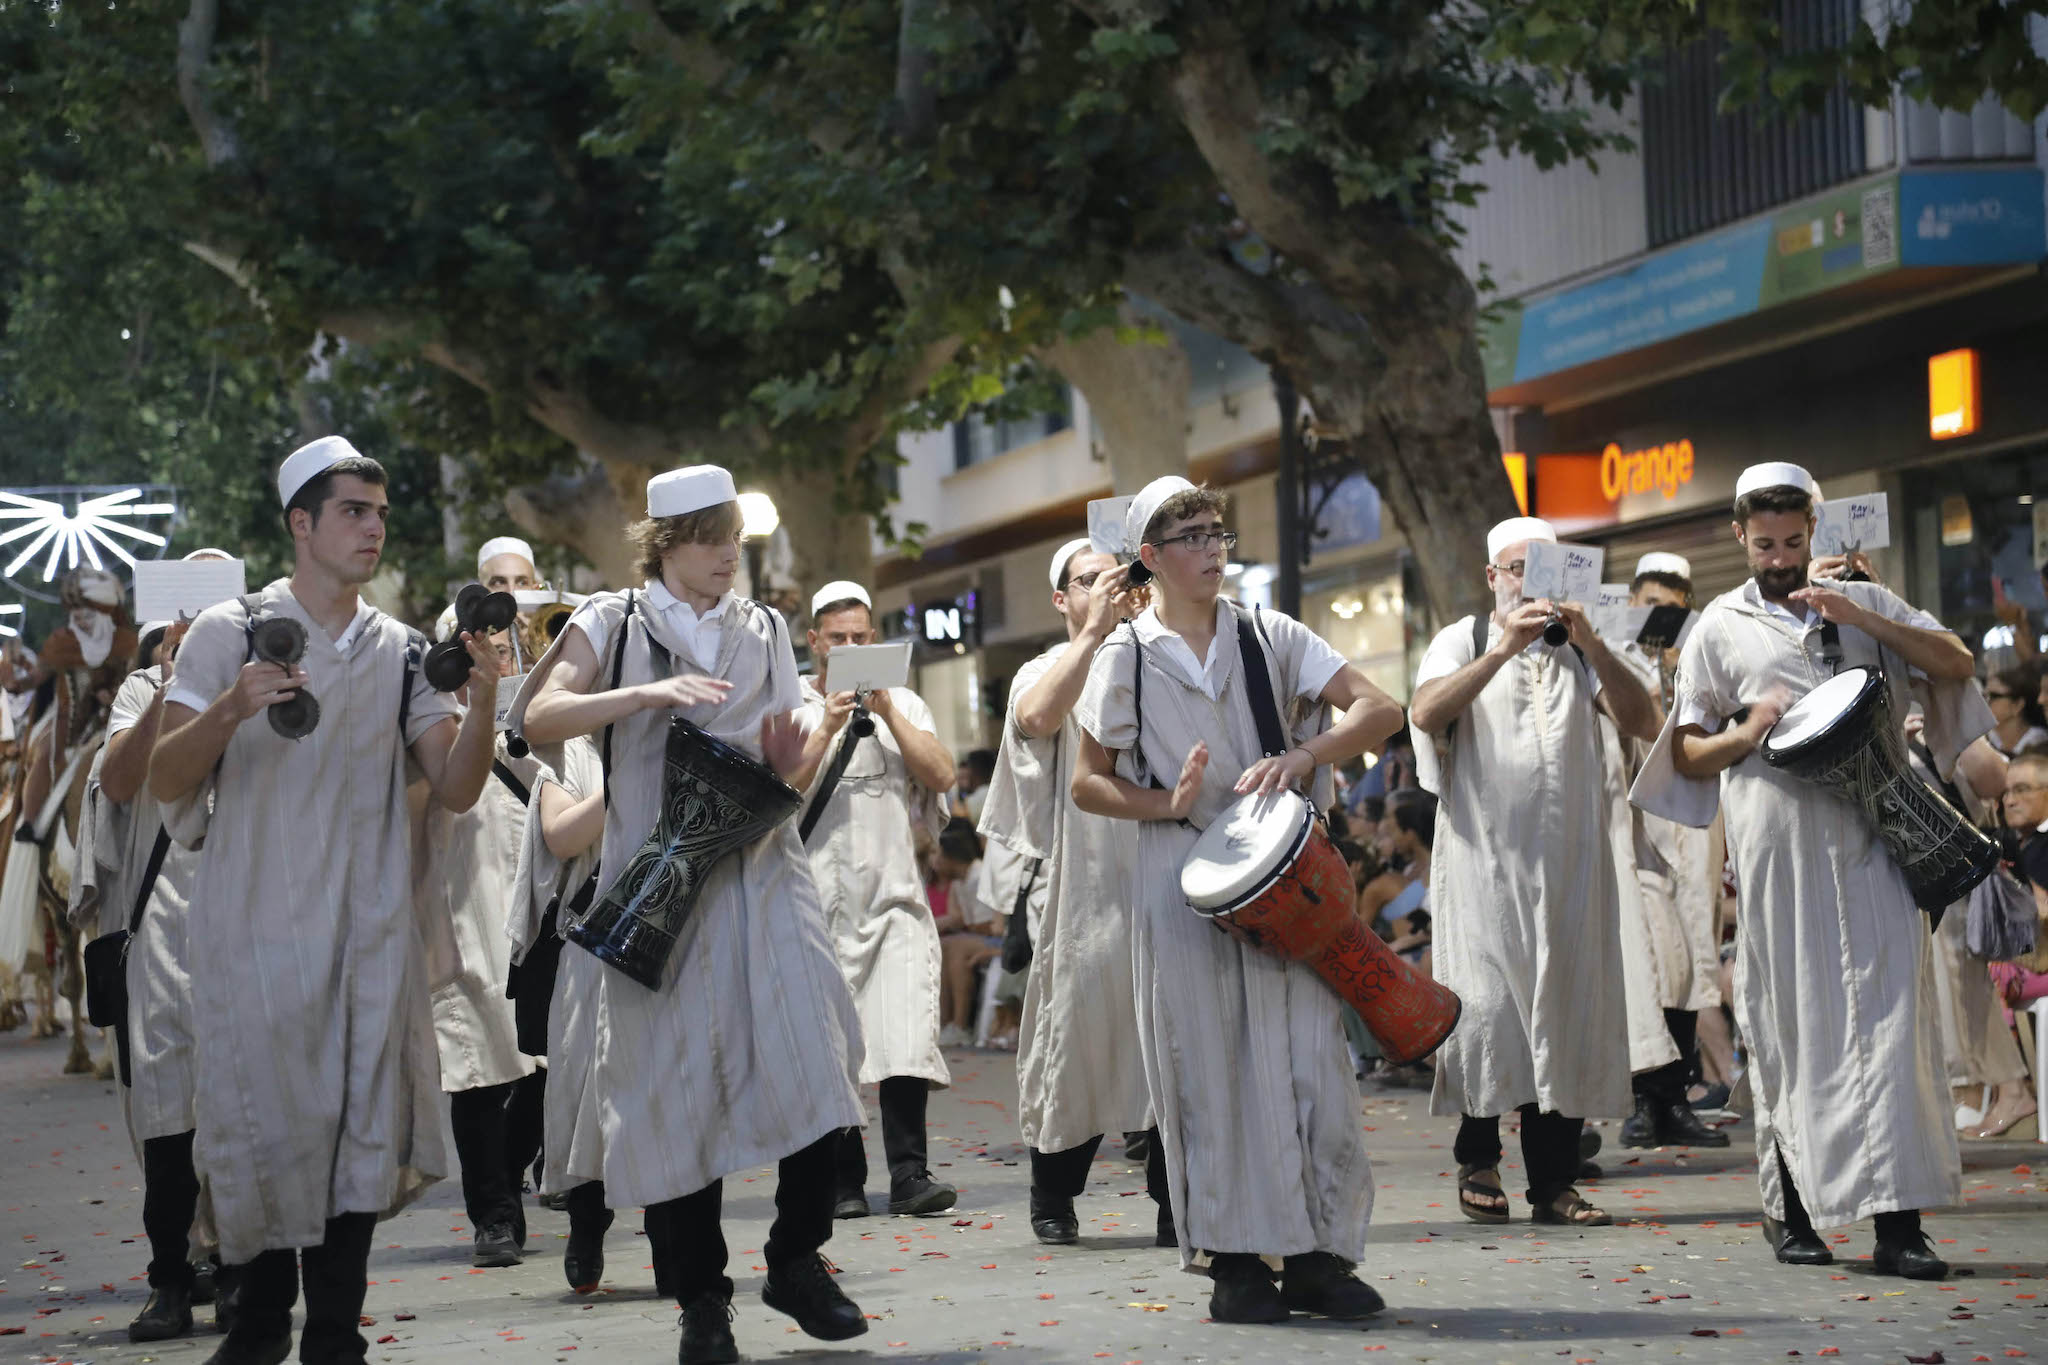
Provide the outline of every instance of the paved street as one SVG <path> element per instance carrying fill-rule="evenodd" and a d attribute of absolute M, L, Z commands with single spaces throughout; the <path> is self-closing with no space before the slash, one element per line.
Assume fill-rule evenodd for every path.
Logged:
<path fill-rule="evenodd" d="M 829 1249 L 872 1327 L 850 1350 L 811 1341 L 758 1303 L 761 1246 L 773 1190 L 767 1172 L 728 1182 L 726 1204 L 742 1352 L 763 1358 L 1147 1362 L 1248 1359 L 1587 1362 L 1650 1358 L 1724 1362 L 1826 1356 L 1854 1362 L 2048 1360 L 2048 1151 L 2029 1140 L 1967 1146 L 1964 1207 L 1929 1219 L 1930 1233 L 1960 1272 L 1944 1285 L 1912 1285 L 1868 1272 L 1869 1225 L 1841 1236 L 1843 1263 L 1830 1270 L 1778 1268 L 1758 1240 L 1752 1156 L 1744 1124 L 1731 1151 L 1709 1154 L 1603 1152 L 1608 1178 L 1587 1190 L 1628 1225 L 1587 1231 L 1475 1226 L 1456 1214 L 1448 1127 L 1411 1091 L 1367 1095 L 1361 1102 L 1380 1188 L 1365 1273 L 1390 1308 L 1371 1324 L 1241 1328 L 1205 1324 L 1207 1282 L 1178 1272 L 1172 1253 L 1155 1250 L 1141 1173 L 1110 1152 L 1082 1204 L 1084 1245 L 1052 1253 L 1030 1238 L 1008 1055 L 955 1051 L 956 1088 L 933 1097 L 933 1164 L 964 1192 L 958 1210 L 927 1220 L 877 1218 L 843 1225 Z M 198 1363 L 214 1348 L 209 1326 L 188 1341 L 131 1346 L 123 1329 L 145 1297 L 137 1172 L 110 1084 L 60 1076 L 61 1047 L 0 1036 L 0 1145 L 9 1158 L 1 1179 L 0 1360 Z M 609 1240 L 606 1287 L 588 1300 L 567 1293 L 558 1268 L 567 1219 L 536 1208 L 528 1262 L 512 1270 L 473 1271 L 455 1182 L 381 1228 L 366 1311 L 374 1361 L 672 1360 L 676 1341 L 673 1307 L 656 1300 L 636 1214 L 621 1214 Z"/>

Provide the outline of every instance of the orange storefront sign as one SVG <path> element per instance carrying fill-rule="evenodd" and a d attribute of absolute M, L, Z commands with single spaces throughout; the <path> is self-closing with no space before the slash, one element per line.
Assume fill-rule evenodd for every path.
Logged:
<path fill-rule="evenodd" d="M 1609 443 L 1600 455 L 1600 491 L 1609 502 L 1617 501 L 1625 495 L 1660 491 L 1665 499 L 1675 498 L 1678 488 L 1692 481 L 1695 465 L 1695 453 L 1689 438 L 1626 452 L 1616 443 Z"/>

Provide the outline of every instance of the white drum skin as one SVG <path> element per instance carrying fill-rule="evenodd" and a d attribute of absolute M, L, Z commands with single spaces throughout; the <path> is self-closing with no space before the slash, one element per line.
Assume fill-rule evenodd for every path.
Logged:
<path fill-rule="evenodd" d="M 1872 672 L 1868 667 L 1859 666 L 1846 669 L 1818 685 L 1789 708 L 1766 737 L 1765 747 L 1774 752 L 1790 750 L 1820 735 L 1851 706 L 1867 684 Z"/>
<path fill-rule="evenodd" d="M 1182 867 L 1181 891 L 1194 909 L 1209 916 L 1224 913 L 1257 897 L 1293 863 L 1308 838 L 1314 815 L 1313 806 L 1297 792 L 1289 790 L 1263 796 L 1247 795 L 1239 798 L 1203 832 Z"/>

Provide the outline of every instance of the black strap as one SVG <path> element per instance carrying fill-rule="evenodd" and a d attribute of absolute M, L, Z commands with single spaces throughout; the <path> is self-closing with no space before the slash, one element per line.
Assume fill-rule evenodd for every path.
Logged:
<path fill-rule="evenodd" d="M 1925 767 L 1928 774 L 1937 788 L 1956 811 L 1967 819 L 1968 810 L 1960 791 L 1952 780 L 1943 777 L 1930 750 L 1922 740 L 1916 738 L 1909 741 L 1909 748 Z"/>
<path fill-rule="evenodd" d="M 1475 613 L 1470 617 L 1472 624 L 1473 657 L 1475 661 L 1486 653 L 1489 619 L 1485 614 Z"/>
<path fill-rule="evenodd" d="M 528 805 L 530 801 L 530 791 L 518 778 L 504 761 L 494 757 L 492 764 L 492 772 L 522 806 Z"/>
<path fill-rule="evenodd" d="M 1820 628 L 1820 643 L 1822 660 L 1831 676 L 1839 672 L 1843 662 L 1843 652 L 1841 644 L 1839 627 L 1836 623 L 1824 620 Z"/>
<path fill-rule="evenodd" d="M 806 810 L 799 827 L 799 843 L 807 843 L 842 777 L 859 742 L 853 722 L 849 719 L 831 762 L 810 805 Z"/>
<path fill-rule="evenodd" d="M 609 689 L 615 691 L 620 687 L 627 640 L 634 615 L 636 592 L 629 589 L 625 595 L 625 611 L 619 626 L 619 635 L 614 648 L 614 657 Z M 614 723 L 607 723 L 604 728 L 600 748 L 603 800 L 603 804 L 607 810 L 610 804 L 611 753 Z"/>
<path fill-rule="evenodd" d="M 1033 961 L 1034 949 L 1028 924 L 1028 901 L 1042 866 L 1042 859 L 1034 857 L 1028 860 L 1025 872 L 1014 901 L 1002 945 L 1000 961 L 1004 970 L 1013 974 L 1023 971 Z"/>
<path fill-rule="evenodd" d="M 1242 670 L 1245 675 L 1247 694 L 1264 757 L 1279 757 L 1288 751 L 1285 734 L 1266 664 L 1266 657 L 1251 617 L 1240 607 L 1234 606 Z"/>
<path fill-rule="evenodd" d="M 405 738 L 411 710 L 414 680 L 420 668 L 427 647 L 425 637 L 418 631 L 409 629 L 402 679 L 402 684 L 398 715 L 398 732 L 402 745 L 406 742 Z"/>
<path fill-rule="evenodd" d="M 171 841 L 168 831 L 160 824 L 147 864 L 132 907 L 128 929 L 131 938 L 137 933 L 148 902 L 159 875 Z"/>

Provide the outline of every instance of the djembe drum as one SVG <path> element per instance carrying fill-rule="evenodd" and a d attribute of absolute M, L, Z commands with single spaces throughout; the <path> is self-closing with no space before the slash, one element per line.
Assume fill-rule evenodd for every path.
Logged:
<path fill-rule="evenodd" d="M 1463 1010 L 1459 996 L 1398 956 L 1359 919 L 1350 869 L 1320 825 L 1313 806 L 1296 791 L 1241 797 L 1204 831 L 1183 865 L 1181 890 L 1197 914 L 1247 944 L 1308 965 L 1359 1014 L 1393 1064 L 1403 1064 L 1428 1056 L 1449 1036 Z"/>
<path fill-rule="evenodd" d="M 1893 715 L 1884 674 L 1878 668 L 1860 666 L 1844 668 L 1794 703 L 1774 725 L 1761 746 L 1764 761 L 1859 804 L 1888 852 L 1905 876 L 1918 907 L 1932 911 L 1944 909 L 1967 895 L 1999 862 L 1998 846 L 1912 771 L 1905 755 L 1902 731 Z"/>
<path fill-rule="evenodd" d="M 660 807 L 654 828 L 586 918 L 564 930 L 564 937 L 646 987 L 658 990 L 667 962 L 713 869 L 724 859 L 757 841 L 795 813 L 802 799 L 768 767 L 681 717 L 672 717 L 666 742 Z"/>

